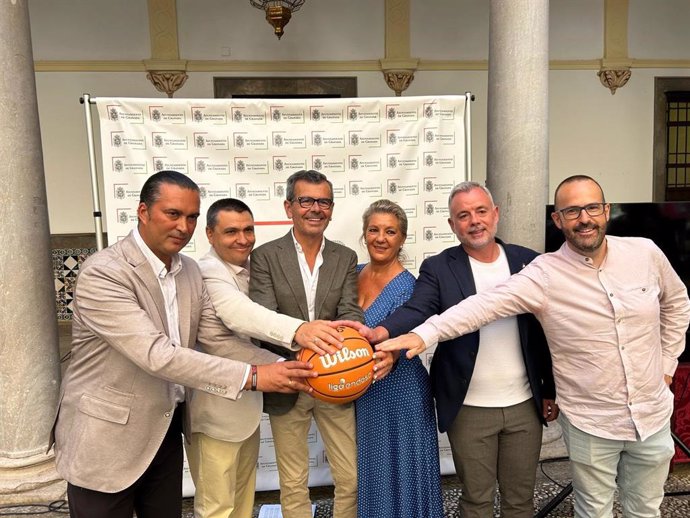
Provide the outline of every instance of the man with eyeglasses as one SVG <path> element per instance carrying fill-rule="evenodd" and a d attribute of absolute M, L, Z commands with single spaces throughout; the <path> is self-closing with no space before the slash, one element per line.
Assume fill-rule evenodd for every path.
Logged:
<path fill-rule="evenodd" d="M 543 332 L 533 315 L 527 314 L 498 320 L 473 333 L 440 344 L 434 352 L 430 370 L 432 390 L 438 417 L 438 430 L 448 435 L 455 467 L 462 489 L 459 504 L 463 518 L 484 518 L 493 514 L 497 481 L 499 486 L 502 517 L 507 518 L 531 518 L 534 513 L 534 487 L 542 440 L 543 425 L 557 417 L 551 359 Z M 503 282 L 538 256 L 537 252 L 518 245 L 506 243 L 496 237 L 500 213 L 489 190 L 478 182 L 466 181 L 454 186 L 448 196 L 449 225 L 460 243 L 422 261 L 412 297 L 370 332 L 369 337 L 373 342 L 406 333 L 433 315 L 451 307 L 469 296 L 489 289 Z"/>
<path fill-rule="evenodd" d="M 285 207 L 286 214 L 293 222 L 293 228 L 283 237 L 258 247 L 251 255 L 250 298 L 272 310 L 307 321 L 344 319 L 363 322 L 363 314 L 357 302 L 356 252 L 324 238 L 324 233 L 331 219 L 334 206 L 332 184 L 321 172 L 302 170 L 291 175 L 287 181 Z M 357 509 L 356 429 L 353 403 L 340 405 L 326 403 L 308 396 L 280 398 L 265 397 L 264 410 L 269 414 L 274 441 L 280 485 L 282 514 L 284 518 L 311 518 L 312 512 L 307 484 L 309 472 L 308 434 L 313 417 L 322 436 L 335 486 L 333 518 L 355 518 Z M 273 350 L 279 354 L 285 354 L 285 349 Z"/>
<path fill-rule="evenodd" d="M 250 345 L 250 337 L 271 342 L 288 349 L 297 350 L 301 347 L 309 348 L 320 354 L 336 352 L 341 345 L 342 338 L 335 328 L 323 321 L 318 320 L 309 322 L 273 312 L 250 300 L 247 295 L 250 272 L 249 257 L 255 243 L 255 228 L 252 210 L 242 201 L 231 197 L 214 201 L 206 213 L 206 235 L 211 246 L 209 252 L 199 260 L 199 269 L 217 316 L 233 334 L 227 341 Z M 191 439 L 187 449 L 190 471 L 195 484 L 194 518 L 250 518 L 253 512 L 256 472 L 260 443 L 260 425 L 263 401 L 261 392 L 245 392 L 242 398 L 233 401 L 200 391 L 192 391 L 188 400 L 188 409 L 191 426 Z"/>
<path fill-rule="evenodd" d="M 540 256 L 502 285 L 467 299 L 439 315 L 434 316 L 408 334 L 378 345 L 381 350 L 408 350 L 407 355 L 411 357 L 440 341 L 448 340 L 475 330 L 498 318 L 528 312 L 534 314 L 543 326 L 551 352 L 560 412 L 559 419 L 570 456 L 575 498 L 575 516 L 580 518 L 611 517 L 614 494 L 617 484 L 624 515 L 645 518 L 658 517 L 670 460 L 675 450 L 669 429 L 674 396 L 668 388 L 685 344 L 685 333 L 690 321 L 690 303 L 686 288 L 660 249 L 648 239 L 605 236 L 610 209 L 599 184 L 589 176 L 577 175 L 566 179 L 556 188 L 553 220 L 567 240 L 558 251 Z"/>

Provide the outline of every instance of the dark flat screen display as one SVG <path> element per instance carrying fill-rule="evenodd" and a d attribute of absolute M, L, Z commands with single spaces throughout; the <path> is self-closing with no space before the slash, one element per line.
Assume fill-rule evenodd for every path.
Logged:
<path fill-rule="evenodd" d="M 675 270 L 684 282 L 687 288 L 690 289 L 690 202 L 667 202 L 663 203 L 612 203 L 607 234 L 618 236 L 645 237 L 653 240 L 665 254 Z M 554 206 L 549 204 L 546 209 L 545 252 L 551 252 L 559 249 L 564 241 L 561 231 L 556 227 L 551 218 Z M 690 362 L 690 351 L 687 346 L 690 342 L 690 331 L 686 336 L 686 349 L 679 361 Z"/>

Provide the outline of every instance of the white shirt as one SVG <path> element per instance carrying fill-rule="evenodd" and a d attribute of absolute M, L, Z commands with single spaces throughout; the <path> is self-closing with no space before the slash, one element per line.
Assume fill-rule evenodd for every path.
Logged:
<path fill-rule="evenodd" d="M 673 409 L 673 396 L 663 379 L 675 372 L 678 357 L 685 348 L 685 335 L 690 319 L 690 304 L 686 287 L 659 248 L 649 239 L 607 236 L 607 254 L 600 268 L 595 267 L 591 259 L 575 252 L 566 243 L 556 252 L 541 255 L 507 281 L 494 289 L 468 298 L 413 330 L 428 346 L 478 329 L 497 318 L 528 312 L 533 313 L 541 323 L 551 352 L 559 406 L 574 427 L 596 436 L 616 440 L 644 440 L 667 424 Z"/>
<path fill-rule="evenodd" d="M 471 406 L 486 407 L 505 407 L 522 403 L 532 397 L 520 341 L 517 316 L 512 316 L 497 320 L 481 328 L 479 332 L 479 346 L 474 369 L 463 404 Z M 469 260 L 477 293 L 482 293 L 505 281 L 511 276 L 509 264 L 503 247 L 498 245 L 499 255 L 494 262 L 481 262 L 469 256 Z"/>
<path fill-rule="evenodd" d="M 323 263 L 323 252 L 325 245 L 325 240 L 322 236 L 321 244 L 314 266 L 313 272 L 309 266 L 302 247 L 295 238 L 293 229 L 291 233 L 296 250 L 308 306 L 309 318 L 310 321 L 315 320 L 315 304 L 316 292 L 318 284 L 319 272 L 320 267 Z"/>
<path fill-rule="evenodd" d="M 180 346 L 181 342 L 179 326 L 179 313 L 177 299 L 176 283 L 175 278 L 182 268 L 181 260 L 177 254 L 173 255 L 171 263 L 171 269 L 168 273 L 166 266 L 150 249 L 143 240 L 139 232 L 137 227 L 134 227 L 133 234 L 135 241 L 150 265 L 157 279 L 162 292 L 165 304 L 168 332 L 168 336 L 175 346 Z M 185 391 L 184 386 L 175 384 L 175 398 L 177 402 L 185 401 Z"/>

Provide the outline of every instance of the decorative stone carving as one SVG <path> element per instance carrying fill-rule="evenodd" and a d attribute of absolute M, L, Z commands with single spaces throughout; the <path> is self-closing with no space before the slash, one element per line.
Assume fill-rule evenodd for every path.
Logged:
<path fill-rule="evenodd" d="M 183 71 L 149 71 L 146 77 L 154 86 L 160 92 L 166 93 L 169 98 L 173 97 L 174 93 L 182 87 L 186 81 L 188 77 L 187 73 Z"/>
<path fill-rule="evenodd" d="M 617 89 L 626 85 L 631 76 L 631 71 L 627 68 L 625 69 L 612 69 L 600 70 L 597 74 L 603 86 L 607 87 L 611 90 L 611 94 L 614 95 Z"/>
<path fill-rule="evenodd" d="M 401 96 L 402 92 L 406 90 L 414 79 L 414 70 L 390 70 L 383 72 L 387 85 L 395 92 L 396 96 Z"/>

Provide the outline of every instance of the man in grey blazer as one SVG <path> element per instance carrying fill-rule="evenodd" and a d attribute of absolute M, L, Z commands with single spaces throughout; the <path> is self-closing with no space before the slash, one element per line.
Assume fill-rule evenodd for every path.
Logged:
<path fill-rule="evenodd" d="M 324 238 L 324 232 L 331 219 L 333 208 L 333 187 L 324 175 L 316 171 L 299 171 L 288 177 L 284 205 L 287 215 L 293 222 L 293 229 L 283 237 L 259 247 L 253 252 L 249 292 L 252 299 L 277 312 L 310 321 L 317 319 L 350 319 L 361 322 L 364 317 L 357 301 L 356 253 Z M 339 405 L 324 403 L 305 394 L 293 395 L 283 397 L 265 396 L 264 408 L 269 414 L 274 441 L 280 482 L 282 514 L 284 518 L 312 518 L 311 506 L 307 484 L 309 469 L 307 436 L 313 417 L 322 436 L 335 486 L 333 518 L 355 518 L 357 509 L 356 453 L 354 408 L 352 404 Z"/>
<path fill-rule="evenodd" d="M 199 260 L 199 266 L 208 292 L 218 317 L 234 334 L 233 339 L 245 343 L 252 337 L 281 346 L 288 350 L 298 350 L 300 346 L 320 352 L 334 353 L 341 344 L 341 337 L 334 327 L 321 320 L 309 322 L 274 312 L 253 301 L 247 296 L 250 273 L 249 256 L 255 244 L 254 219 L 250 209 L 241 199 L 225 198 L 216 201 L 208 208 L 206 232 L 211 248 L 207 254 Z M 188 401 L 192 432 L 191 443 L 187 450 L 191 473 L 196 487 L 194 510 L 195 518 L 251 518 L 253 509 L 257 461 L 259 453 L 259 425 L 261 420 L 263 400 L 260 392 L 248 393 L 236 401 L 217 397 L 202 391 L 193 391 Z M 317 338 L 320 346 L 313 344 Z"/>
<path fill-rule="evenodd" d="M 229 399 L 240 399 L 243 390 L 286 391 L 309 390 L 302 378 L 313 375 L 302 362 L 275 362 L 276 356 L 257 348 L 232 342 L 226 329 L 216 317 L 195 261 L 177 253 L 191 240 L 199 213 L 199 188 L 182 173 L 163 171 L 151 176 L 142 187 L 137 228 L 121 241 L 89 258 L 81 269 L 75 292 L 71 360 L 63 381 L 54 431 L 57 472 L 67 481 L 71 517 L 130 518 L 135 510 L 139 518 L 179 518 L 181 511 L 182 447 L 181 434 L 184 418 L 185 386 Z M 193 349 L 198 344 L 204 352 Z"/>

